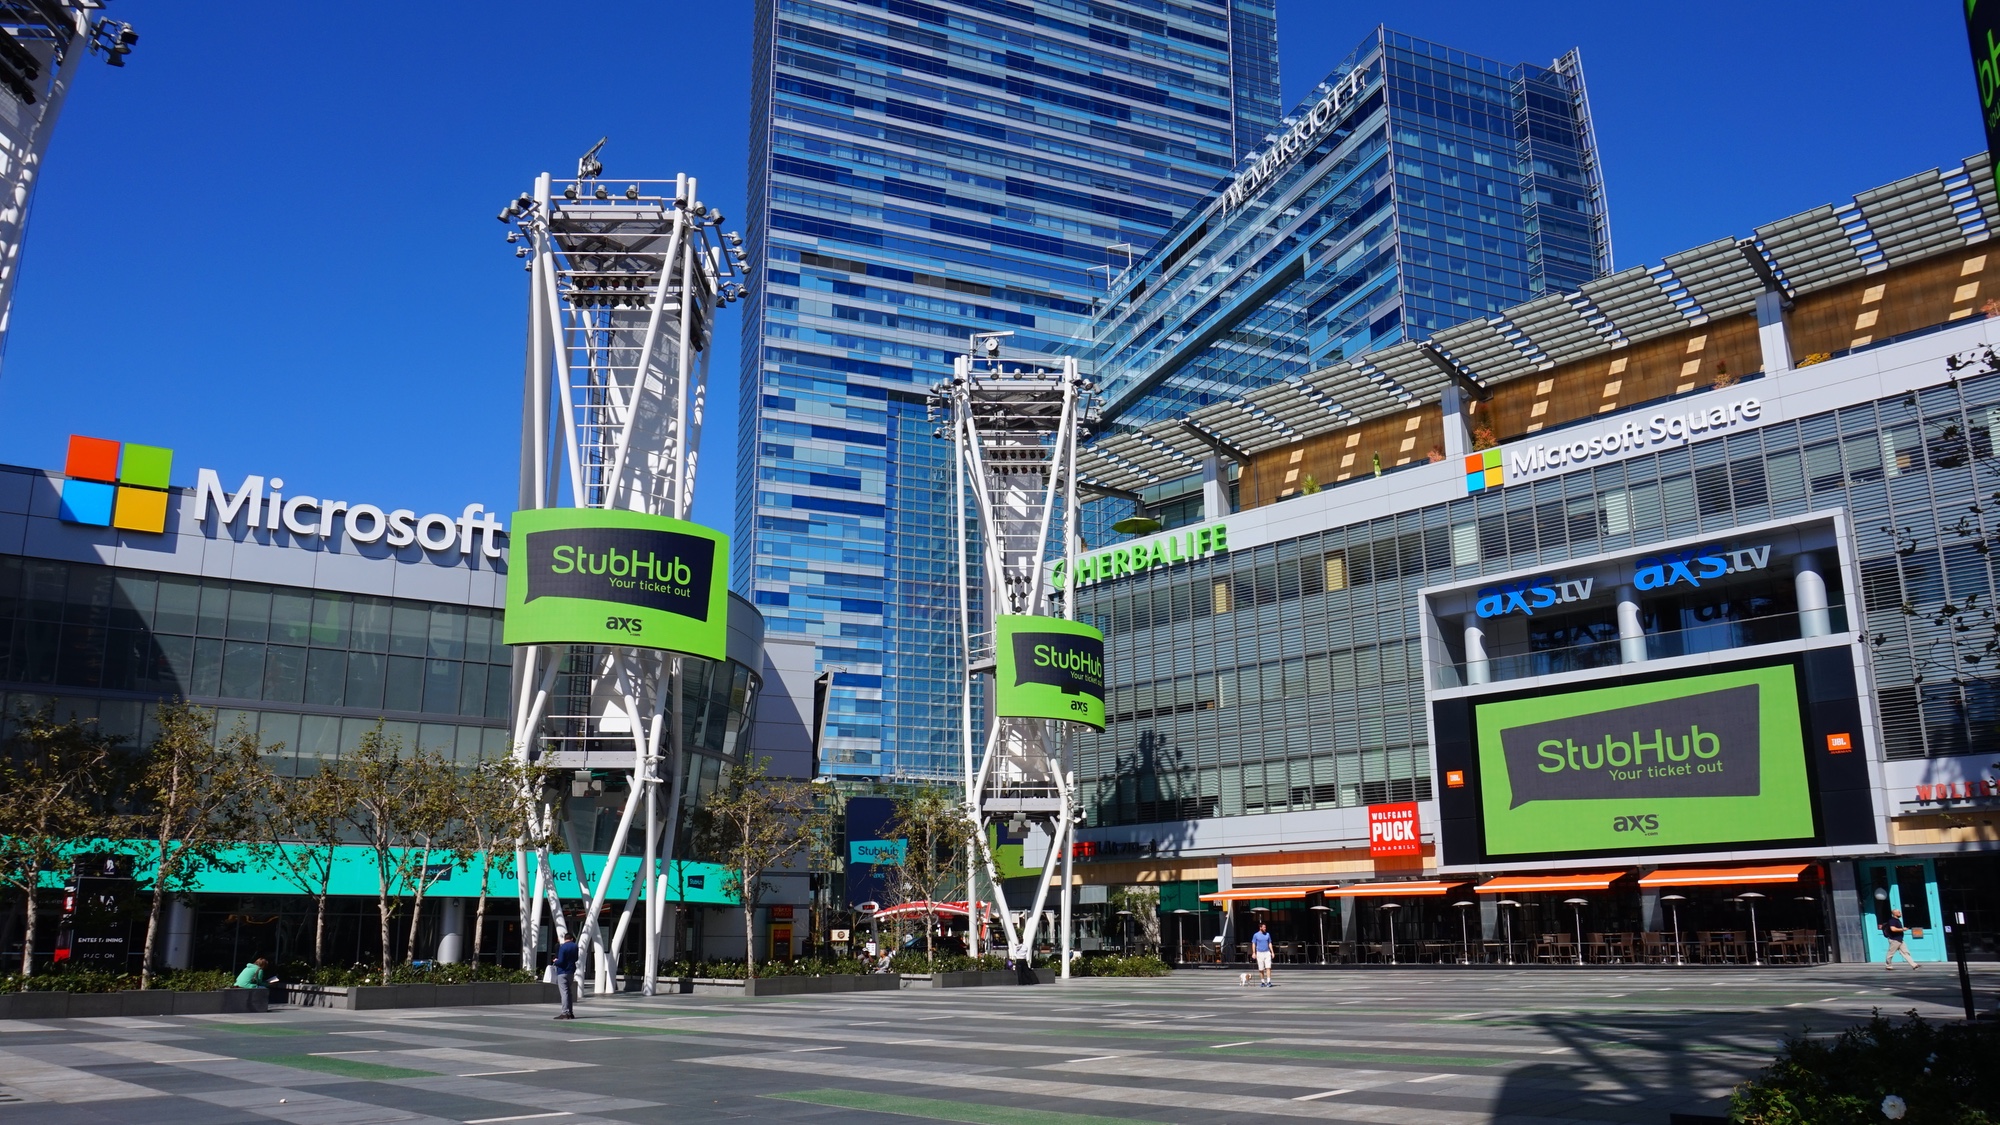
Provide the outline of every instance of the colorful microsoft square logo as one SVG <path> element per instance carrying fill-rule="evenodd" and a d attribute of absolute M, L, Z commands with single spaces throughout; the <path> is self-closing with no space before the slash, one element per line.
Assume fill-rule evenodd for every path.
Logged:
<path fill-rule="evenodd" d="M 165 527 L 172 451 L 164 448 L 71 435 L 61 491 L 60 517 L 64 522 L 154 533 L 164 533 Z"/>
<path fill-rule="evenodd" d="M 1469 493 L 1481 491 L 1490 487 L 1496 488 L 1505 484 L 1505 474 L 1502 450 L 1498 448 L 1491 448 L 1467 456 L 1464 461 L 1466 488 Z"/>

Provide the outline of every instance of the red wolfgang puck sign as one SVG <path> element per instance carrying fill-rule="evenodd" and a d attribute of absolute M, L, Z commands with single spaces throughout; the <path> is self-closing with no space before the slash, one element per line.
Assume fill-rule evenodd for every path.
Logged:
<path fill-rule="evenodd" d="M 1416 856 L 1421 854 L 1421 835 L 1418 806 L 1414 801 L 1368 806 L 1371 857 L 1398 856 Z"/>

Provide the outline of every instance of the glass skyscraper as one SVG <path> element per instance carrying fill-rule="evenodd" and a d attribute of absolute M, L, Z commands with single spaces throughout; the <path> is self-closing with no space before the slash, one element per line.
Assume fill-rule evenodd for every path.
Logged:
<path fill-rule="evenodd" d="M 1075 348 L 1113 276 L 1140 258 L 1277 126 L 1279 103 L 1273 0 L 1068 0 L 940 5 L 889 0 L 764 0 L 756 15 L 749 187 L 751 256 L 765 272 L 743 335 L 734 588 L 755 600 L 772 630 L 812 637 L 820 670 L 833 673 L 821 764 L 830 775 L 953 776 L 958 768 L 955 572 L 950 545 L 950 447 L 934 436 L 924 400 L 975 332 L 1009 331 L 1008 350 L 1050 356 Z"/>
<path fill-rule="evenodd" d="M 1546 294 L 1573 291 L 1611 268 L 1608 220 L 1580 63 L 1574 51 L 1548 65 L 1504 64 L 1378 28 L 1281 123 L 1280 133 L 1162 239 L 1154 253 L 1115 282 L 1093 325 L 1087 356 L 1106 397 L 1106 412 L 1121 429 L 1176 416 L 1287 378 L 1295 378 Z"/>

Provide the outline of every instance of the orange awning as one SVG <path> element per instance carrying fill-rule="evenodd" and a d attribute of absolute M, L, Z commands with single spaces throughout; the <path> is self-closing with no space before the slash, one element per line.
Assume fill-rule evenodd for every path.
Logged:
<path fill-rule="evenodd" d="M 1641 877 L 1638 884 L 1643 888 L 1713 886 L 1796 882 L 1809 868 L 1810 864 L 1783 864 L 1771 866 L 1720 868 L 1684 868 L 1662 869 Z"/>
<path fill-rule="evenodd" d="M 1200 900 L 1206 902 L 1231 902 L 1251 900 L 1272 900 L 1301 899 L 1312 893 L 1330 889 L 1328 885 L 1313 885 L 1309 886 L 1289 886 L 1254 888 L 1241 888 L 1201 895 Z"/>
<path fill-rule="evenodd" d="M 1608 889 L 1625 872 L 1613 871 L 1603 873 L 1564 875 L 1495 877 L 1477 886 L 1476 893 L 1483 894 L 1559 893 Z"/>
<path fill-rule="evenodd" d="M 1327 897 L 1441 896 L 1464 885 L 1463 881 L 1417 880 L 1353 884 L 1335 888 L 1329 888 L 1324 892 Z"/>

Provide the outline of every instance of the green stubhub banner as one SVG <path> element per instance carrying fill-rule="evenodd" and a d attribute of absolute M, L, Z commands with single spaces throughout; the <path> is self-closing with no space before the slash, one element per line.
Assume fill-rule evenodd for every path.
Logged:
<path fill-rule="evenodd" d="M 1487 855 L 1496 856 L 1806 840 L 1815 836 L 1795 670 L 1789 664 L 1495 702 L 1477 706 L 1479 783 Z"/>
<path fill-rule="evenodd" d="M 626 511 L 559 508 L 515 512 L 510 532 L 504 638 L 508 645 L 575 643 L 628 645 L 723 660 L 726 654 L 728 537 L 690 522 Z"/>
<path fill-rule="evenodd" d="M 997 617 L 997 714 L 1006 717 L 1058 719 L 1086 723 L 1101 730 L 1105 727 L 1103 637 L 1098 629 L 1076 622 L 1053 617 L 1005 615 Z"/>

